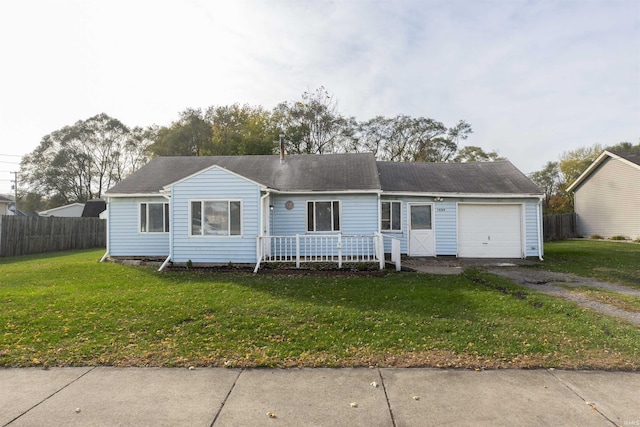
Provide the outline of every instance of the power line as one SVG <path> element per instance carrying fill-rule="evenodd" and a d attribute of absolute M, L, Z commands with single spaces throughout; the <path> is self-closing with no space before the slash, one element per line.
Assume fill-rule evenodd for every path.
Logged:
<path fill-rule="evenodd" d="M 12 162 L 4 161 L 0 161 L 0 163 L 9 164 L 13 164 L 18 165 L 21 163 L 17 162 Z"/>
<path fill-rule="evenodd" d="M 15 157 L 23 157 L 23 155 L 7 154 L 0 154 L 0 156 Z"/>

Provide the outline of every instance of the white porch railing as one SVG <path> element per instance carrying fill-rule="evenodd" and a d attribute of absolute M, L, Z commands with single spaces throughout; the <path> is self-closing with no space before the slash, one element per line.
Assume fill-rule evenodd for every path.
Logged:
<path fill-rule="evenodd" d="M 256 248 L 258 257 L 254 272 L 257 272 L 262 262 L 287 262 L 296 264 L 296 268 L 300 268 L 300 263 L 336 262 L 341 269 L 343 263 L 376 262 L 383 270 L 385 263 L 383 234 L 378 233 L 365 235 L 323 234 L 297 234 L 293 236 L 258 236 Z M 397 251 L 397 257 L 392 256 L 392 261 L 398 260 L 396 265 L 397 269 L 400 258 L 400 245 L 398 240 Z M 392 248 L 395 247 L 392 239 Z"/>
<path fill-rule="evenodd" d="M 282 262 L 295 263 L 298 269 L 301 263 L 319 263 L 336 262 L 339 269 L 345 263 L 376 262 L 381 270 L 385 267 L 384 237 L 392 238 L 392 261 L 396 262 L 396 269 L 399 269 L 400 255 L 400 249 L 399 240 L 377 233 L 372 235 L 314 234 L 299 234 L 292 236 L 257 236 L 257 262 L 254 272 L 258 270 L 261 262 Z M 397 249 L 397 255 L 394 257 L 394 249 Z"/>

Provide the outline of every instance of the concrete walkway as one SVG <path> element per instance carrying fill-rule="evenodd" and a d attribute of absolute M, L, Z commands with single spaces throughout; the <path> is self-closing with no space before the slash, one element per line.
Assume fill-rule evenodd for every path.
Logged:
<path fill-rule="evenodd" d="M 526 426 L 640 426 L 640 373 L 544 370 L 514 370 L 476 371 L 424 369 L 253 369 L 247 370 L 216 368 L 181 369 L 88 367 L 40 369 L 34 368 L 0 370 L 0 426 L 267 426 L 429 426 L 433 425 Z"/>

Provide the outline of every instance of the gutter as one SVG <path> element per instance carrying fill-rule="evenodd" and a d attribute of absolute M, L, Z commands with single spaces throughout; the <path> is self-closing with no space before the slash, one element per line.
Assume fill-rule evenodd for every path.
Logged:
<path fill-rule="evenodd" d="M 543 228 L 542 211 L 542 199 L 540 199 L 537 205 L 537 209 L 538 225 L 537 230 L 538 228 L 538 246 L 539 244 L 538 253 L 539 260 L 544 261 L 543 256 L 543 250 L 544 246 L 543 237 L 543 233 L 542 226 Z"/>
<path fill-rule="evenodd" d="M 169 235 L 169 254 L 158 270 L 159 271 L 163 271 L 172 259 L 173 251 L 173 235 L 174 229 L 173 220 L 173 214 L 174 210 L 172 204 L 172 199 L 170 191 L 168 194 L 162 194 L 162 196 L 168 200 L 170 205 L 169 210 L 170 215 L 169 222 L 169 226 L 170 230 Z"/>

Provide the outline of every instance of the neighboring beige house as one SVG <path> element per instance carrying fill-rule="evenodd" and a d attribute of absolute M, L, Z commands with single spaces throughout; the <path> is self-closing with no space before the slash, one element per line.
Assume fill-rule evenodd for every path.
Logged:
<path fill-rule="evenodd" d="M 568 187 L 568 191 L 574 191 L 574 208 L 577 215 L 577 233 L 586 237 L 594 235 L 599 235 L 603 237 L 622 236 L 632 239 L 640 238 L 640 150 L 629 150 L 627 151 L 604 151 L 580 176 L 577 180 Z"/>
<path fill-rule="evenodd" d="M 73 203 L 71 204 L 62 206 L 43 211 L 38 212 L 38 216 L 49 217 L 81 217 L 84 207 L 84 203 Z"/>
<path fill-rule="evenodd" d="M 12 211 L 10 214 L 9 207 L 12 203 L 13 205 L 13 201 L 3 196 L 0 196 L 0 215 L 12 215 Z"/>

